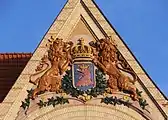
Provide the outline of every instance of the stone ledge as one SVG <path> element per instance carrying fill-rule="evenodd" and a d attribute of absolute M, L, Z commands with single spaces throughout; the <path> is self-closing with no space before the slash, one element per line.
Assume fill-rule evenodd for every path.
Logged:
<path fill-rule="evenodd" d="M 95 8 L 96 7 L 92 1 L 90 0 L 83 0 L 83 1 L 88 8 Z"/>
<path fill-rule="evenodd" d="M 115 34 L 114 29 L 113 31 L 113 27 L 112 29 L 111 27 L 107 21 L 105 20 L 97 20 L 103 29 L 107 34 L 111 34 L 108 36 L 112 36 L 110 35 Z"/>
<path fill-rule="evenodd" d="M 160 93 L 160 90 L 159 92 L 157 88 L 148 88 L 148 89 L 152 95 L 156 100 L 159 99 L 164 99 L 163 95 Z"/>
<path fill-rule="evenodd" d="M 97 8 L 91 8 L 89 9 L 96 19 L 98 21 L 105 21 L 105 19 L 103 15 L 101 14 Z"/>
<path fill-rule="evenodd" d="M 57 20 L 67 20 L 71 13 L 72 13 L 73 9 L 63 9 L 63 10 L 59 15 L 57 18 Z"/>
<path fill-rule="evenodd" d="M 144 73 L 144 72 L 137 62 L 138 61 L 127 61 L 128 63 L 134 71 L 136 74 L 143 73 Z"/>
<path fill-rule="evenodd" d="M 147 76 L 144 72 L 143 74 L 137 74 L 139 78 L 147 88 L 155 88 L 155 86 L 152 82 Z"/>
<path fill-rule="evenodd" d="M 130 61 L 135 61 L 134 57 L 132 56 L 129 50 L 125 47 L 121 47 L 117 49 L 121 52 L 121 53 L 125 59 L 125 60 Z"/>
<path fill-rule="evenodd" d="M 48 47 L 44 48 L 38 47 L 40 48 L 37 48 L 32 57 L 31 60 L 37 60 L 41 61 L 41 59 L 42 59 L 44 55 L 46 55 L 48 49 L 46 48 Z"/>
<path fill-rule="evenodd" d="M 80 0 L 68 0 L 67 4 L 65 5 L 64 9 L 69 8 L 74 8 L 79 1 Z"/>
<path fill-rule="evenodd" d="M 59 31 L 63 26 L 65 22 L 65 20 L 56 20 L 54 24 L 53 24 L 48 32 L 49 33 L 54 33 L 52 32 L 58 33 Z"/>
<path fill-rule="evenodd" d="M 12 89 L 22 89 L 29 81 L 29 76 L 31 75 L 27 75 L 21 74 L 18 78 L 14 85 L 13 85 Z"/>
<path fill-rule="evenodd" d="M 32 88 L 33 85 L 31 84 L 26 84 L 22 90 L 21 89 L 19 93 L 16 97 L 15 95 L 15 100 L 11 106 L 10 107 L 6 115 L 5 116 L 4 120 L 14 120 L 15 119 L 20 108 L 21 102 L 22 101 L 26 98 L 27 94 L 26 90 L 30 88 Z M 10 90 L 9 94 L 11 92 Z"/>
<path fill-rule="evenodd" d="M 4 102 L 14 102 L 16 98 L 17 95 L 18 97 L 19 92 L 20 94 L 21 89 L 14 89 L 12 88 L 7 95 L 3 101 Z"/>
<path fill-rule="evenodd" d="M 13 103 L 7 103 L 4 102 L 0 103 L 0 119 L 2 115 L 3 116 L 3 118 L 8 111 L 12 104 Z"/>
<path fill-rule="evenodd" d="M 123 42 L 119 37 L 119 36 L 116 35 L 115 39 L 115 43 L 116 43 L 118 49 L 120 49 L 120 47 L 126 47 Z"/>

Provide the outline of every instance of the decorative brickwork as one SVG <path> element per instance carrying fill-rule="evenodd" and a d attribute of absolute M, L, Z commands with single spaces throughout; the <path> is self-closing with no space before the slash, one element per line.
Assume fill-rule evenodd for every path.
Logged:
<path fill-rule="evenodd" d="M 68 0 L 66 4 L 42 40 L 38 47 L 22 72 L 15 83 L 5 99 L 0 105 L 0 111 L 4 112 L 0 113 L 0 119 L 9 120 L 24 120 L 31 120 L 35 119 L 38 120 L 55 119 L 60 120 L 64 119 L 65 120 L 69 119 L 74 120 L 88 120 L 92 119 L 101 120 L 143 120 L 167 120 L 168 110 L 166 103 L 167 103 L 167 98 L 162 94 L 143 69 L 127 47 L 126 45 L 111 25 L 106 19 L 93 0 Z M 47 87 L 48 91 L 43 91 L 46 93 L 37 96 L 35 100 L 26 99 L 27 97 L 27 90 L 37 88 L 37 86 L 30 83 L 29 84 L 30 76 L 36 73 L 36 69 L 39 65 L 41 61 L 41 58 L 47 55 L 49 48 L 47 45 L 52 35 L 55 38 L 62 38 L 66 42 L 71 41 L 75 43 L 78 38 L 81 37 L 88 39 L 91 41 L 98 41 L 103 38 L 111 36 L 117 49 L 121 55 L 125 64 L 125 66 L 129 66 L 129 70 L 133 71 L 137 76 L 137 81 L 135 82 L 134 93 L 135 91 L 135 86 L 139 90 L 137 95 L 142 97 L 141 101 L 133 101 L 128 109 L 126 103 L 121 102 L 119 98 L 120 97 L 126 94 L 120 91 L 114 92 L 109 93 L 118 97 L 118 98 L 112 99 L 116 97 L 109 96 L 105 97 L 106 93 L 97 97 L 91 96 L 93 98 L 90 100 L 87 95 L 83 94 L 78 95 L 77 97 L 81 95 L 85 99 L 80 99 L 85 102 L 76 101 L 73 99 L 68 99 L 69 104 L 63 104 L 57 99 L 46 99 L 51 98 L 55 95 L 57 95 L 57 98 L 62 98 L 63 93 L 59 93 L 51 92 L 51 86 Z M 12 55 L 3 55 L 2 59 L 8 59 Z M 23 109 L 25 105 L 30 107 L 26 113 Z M 41 99 L 42 108 L 39 108 L 38 104 Z M 144 108 L 143 106 L 147 101 L 148 105 Z M 122 71 L 122 72 L 125 75 L 129 74 Z M 122 98 L 127 100 L 127 96 Z M 60 103 L 58 104 L 55 107 L 55 103 Z M 66 93 L 70 96 L 70 93 Z M 72 90 L 67 88 L 65 88 L 65 89 Z M 19 107 L 24 103 L 23 106 Z M 85 27 L 85 30 L 82 28 Z M 103 96 L 103 99 L 100 98 Z M 106 76 L 107 78 L 110 76 Z"/>

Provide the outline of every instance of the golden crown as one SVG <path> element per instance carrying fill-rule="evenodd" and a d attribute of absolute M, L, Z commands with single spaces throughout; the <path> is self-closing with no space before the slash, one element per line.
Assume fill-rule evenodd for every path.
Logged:
<path fill-rule="evenodd" d="M 85 69 L 89 68 L 89 65 L 84 64 L 80 65 L 82 64 L 78 65 L 80 69 Z"/>
<path fill-rule="evenodd" d="M 81 37 L 78 41 L 77 45 L 75 45 L 72 49 L 72 55 L 74 59 L 77 58 L 82 58 L 80 57 L 85 58 L 90 58 L 92 55 L 92 50 L 90 46 L 85 45 L 83 37 L 82 39 Z"/>

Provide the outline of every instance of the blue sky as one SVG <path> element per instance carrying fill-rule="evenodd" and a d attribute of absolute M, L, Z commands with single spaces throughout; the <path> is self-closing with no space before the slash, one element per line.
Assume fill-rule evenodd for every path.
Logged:
<path fill-rule="evenodd" d="M 133 53 L 147 72 L 155 82 L 160 89 L 168 96 L 168 69 L 168 42 L 167 38 L 168 32 L 168 0 L 95 0 L 98 5 L 114 27 L 127 44 Z M 0 0 L 0 52 L 33 52 L 39 43 L 45 33 L 67 0 L 4 0 Z"/>

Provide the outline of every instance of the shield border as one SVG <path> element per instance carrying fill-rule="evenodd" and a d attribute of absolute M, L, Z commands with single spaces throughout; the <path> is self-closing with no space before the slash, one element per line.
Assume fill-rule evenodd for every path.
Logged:
<path fill-rule="evenodd" d="M 75 83 L 74 76 L 74 63 L 92 63 L 94 67 L 93 76 L 94 74 L 94 81 L 95 83 L 93 88 L 96 87 L 96 78 L 95 71 L 96 69 L 94 63 L 90 62 L 92 61 L 86 61 L 88 62 L 84 61 L 86 62 L 80 61 L 82 62 L 76 61 L 77 62 L 74 61 L 72 65 L 72 79 L 73 87 L 79 90 L 81 90 L 76 87 L 74 81 Z M 90 89 L 91 89 L 91 88 L 90 87 Z"/>

